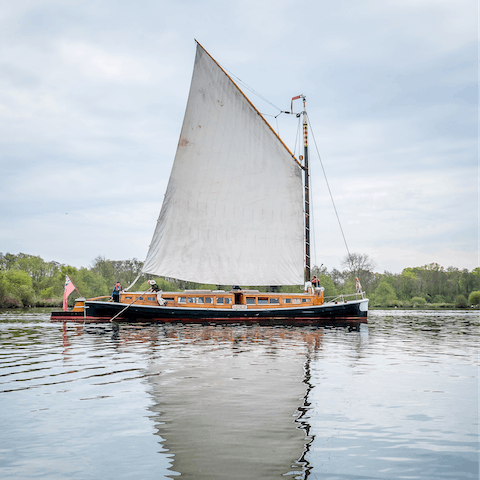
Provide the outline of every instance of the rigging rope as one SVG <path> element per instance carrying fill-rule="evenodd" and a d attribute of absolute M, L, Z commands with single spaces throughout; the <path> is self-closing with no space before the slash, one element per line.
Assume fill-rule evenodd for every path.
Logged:
<path fill-rule="evenodd" d="M 262 95 L 260 94 L 243 81 L 237 76 L 229 70 L 222 65 L 221 64 L 221 68 L 237 81 L 237 83 L 247 90 L 249 91 L 268 104 L 278 111 L 279 113 L 275 115 L 271 114 L 268 114 L 261 112 L 262 117 L 274 117 L 276 121 L 277 132 L 276 132 L 278 136 L 280 136 L 278 120 L 278 116 L 283 113 L 290 113 L 290 112 L 282 110 Z"/>
<path fill-rule="evenodd" d="M 235 78 L 243 87 L 247 89 L 254 94 L 274 108 L 280 112 L 282 112 L 282 110 L 260 94 L 254 90 L 244 82 L 238 77 L 222 65 L 221 64 L 221 68 L 227 72 L 230 76 Z"/>
<path fill-rule="evenodd" d="M 313 194 L 311 194 L 310 197 L 310 202 L 311 206 L 310 210 L 310 214 L 312 222 L 313 242 L 313 253 L 314 265 L 317 265 L 317 252 L 316 245 L 315 224 L 315 209 L 313 199 Z M 309 175 L 311 176 L 313 162 L 309 162 Z M 311 187 L 309 188 L 312 188 L 312 186 L 310 183 Z"/>
<path fill-rule="evenodd" d="M 331 190 L 329 184 L 323 164 L 318 148 L 316 141 L 311 124 L 307 113 L 307 118 L 310 129 L 311 134 L 314 141 L 315 146 L 317 153 L 322 169 L 327 186 L 330 196 L 340 229 L 346 248 L 348 254 L 349 260 L 351 256 L 341 223 L 336 207 Z"/>

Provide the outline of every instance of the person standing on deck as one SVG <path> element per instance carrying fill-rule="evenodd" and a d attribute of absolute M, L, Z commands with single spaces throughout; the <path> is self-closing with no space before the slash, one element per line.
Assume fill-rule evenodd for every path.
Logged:
<path fill-rule="evenodd" d="M 120 293 L 123 289 L 123 288 L 120 283 L 121 282 L 117 282 L 113 289 L 112 294 L 113 295 L 111 295 L 114 302 L 119 302 L 120 298 Z"/>

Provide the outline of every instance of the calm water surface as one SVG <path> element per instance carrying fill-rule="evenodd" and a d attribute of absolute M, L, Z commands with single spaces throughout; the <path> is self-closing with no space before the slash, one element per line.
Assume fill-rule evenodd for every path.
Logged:
<path fill-rule="evenodd" d="M 478 312 L 437 312 L 371 311 L 368 324 L 355 331 L 337 328 L 234 326 L 130 325 L 111 326 L 50 324 L 48 311 L 0 312 L 0 479 L 171 479 L 305 479 L 314 480 L 361 479 L 478 479 L 478 383 L 479 323 Z"/>

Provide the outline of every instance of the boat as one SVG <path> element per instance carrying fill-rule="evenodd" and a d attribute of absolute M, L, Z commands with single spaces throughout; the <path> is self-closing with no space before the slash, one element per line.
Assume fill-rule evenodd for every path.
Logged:
<path fill-rule="evenodd" d="M 119 302 L 105 301 L 110 298 L 77 299 L 72 311 L 51 313 L 51 321 L 107 322 L 111 321 L 259 323 L 274 324 L 326 324 L 363 323 L 367 322 L 368 300 L 360 288 L 350 296 L 325 299 L 322 286 L 312 285 L 310 262 L 310 204 L 308 154 L 308 122 L 304 94 L 292 97 L 291 114 L 294 101 L 303 101 L 303 111 L 296 114 L 303 122 L 303 155 L 295 156 L 230 76 L 197 41 L 193 75 L 182 128 L 170 177 L 156 226 L 143 268 L 142 274 L 220 286 L 233 286 L 222 290 L 186 290 L 182 292 L 129 292 L 130 287 L 120 293 Z M 302 285 L 301 293 L 263 292 L 261 287 Z"/>

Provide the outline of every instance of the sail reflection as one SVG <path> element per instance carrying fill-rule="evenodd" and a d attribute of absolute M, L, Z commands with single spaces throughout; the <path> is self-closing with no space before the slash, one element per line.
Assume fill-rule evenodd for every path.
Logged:
<path fill-rule="evenodd" d="M 171 325 L 167 326 L 131 329 L 120 336 L 122 342 L 141 340 L 149 342 L 152 348 L 147 377 L 153 404 L 149 409 L 162 445 L 173 458 L 172 477 L 203 479 L 227 478 L 232 479 L 307 478 L 310 469 L 306 456 L 312 439 L 309 435 L 308 414 L 308 394 L 312 386 L 309 381 L 311 359 L 322 347 L 322 330 L 296 327 L 291 328 L 251 326 L 201 326 Z"/>

